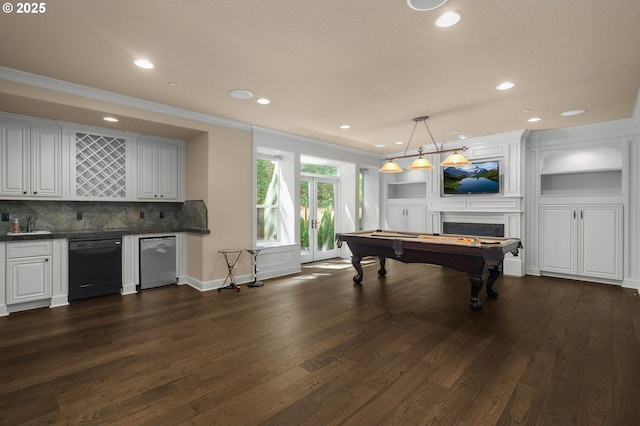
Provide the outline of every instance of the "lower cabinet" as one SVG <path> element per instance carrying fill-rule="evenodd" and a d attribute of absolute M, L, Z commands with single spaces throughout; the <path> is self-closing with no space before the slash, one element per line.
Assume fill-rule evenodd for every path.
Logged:
<path fill-rule="evenodd" d="M 427 210 L 426 206 L 420 205 L 389 205 L 387 208 L 387 219 L 389 230 L 407 232 L 426 232 L 426 226 L 427 222 L 426 218 Z"/>
<path fill-rule="evenodd" d="M 7 305 L 52 298 L 52 244 L 50 240 L 40 240 L 36 241 L 7 243 L 6 252 L 6 301 Z"/>
<path fill-rule="evenodd" d="M 539 259 L 541 272 L 547 272 L 615 280 L 621 280 L 623 276 L 623 248 L 622 221 L 623 209 L 621 205 L 541 205 L 540 210 L 540 246 Z"/>

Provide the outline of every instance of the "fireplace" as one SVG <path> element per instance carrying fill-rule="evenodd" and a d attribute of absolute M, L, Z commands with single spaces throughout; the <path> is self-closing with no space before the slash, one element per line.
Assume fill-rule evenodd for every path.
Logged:
<path fill-rule="evenodd" d="M 471 235 L 489 237 L 504 237 L 505 233 L 505 228 L 504 224 L 494 223 L 478 223 L 456 222 L 445 222 L 442 223 L 442 230 L 444 234 Z"/>

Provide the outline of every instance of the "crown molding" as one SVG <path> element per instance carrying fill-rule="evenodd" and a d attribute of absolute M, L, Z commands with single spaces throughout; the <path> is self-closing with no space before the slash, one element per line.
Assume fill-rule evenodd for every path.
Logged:
<path fill-rule="evenodd" d="M 64 93 L 139 109 L 204 123 L 223 126 L 247 131 L 251 131 L 251 125 L 210 115 L 128 96 L 107 91 L 38 75 L 0 66 L 0 79 Z"/>

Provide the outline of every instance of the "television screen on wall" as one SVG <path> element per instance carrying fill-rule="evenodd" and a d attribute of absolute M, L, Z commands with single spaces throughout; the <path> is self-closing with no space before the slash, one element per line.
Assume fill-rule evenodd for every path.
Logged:
<path fill-rule="evenodd" d="M 499 161 L 487 161 L 485 162 L 476 162 L 466 166 L 447 167 L 443 168 L 443 194 L 484 194 L 499 193 L 500 189 L 499 175 Z"/>

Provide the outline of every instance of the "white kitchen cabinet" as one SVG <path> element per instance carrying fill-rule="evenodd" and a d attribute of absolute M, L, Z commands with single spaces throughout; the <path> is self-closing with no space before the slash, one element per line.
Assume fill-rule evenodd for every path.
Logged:
<path fill-rule="evenodd" d="M 38 240 L 23 242 L 11 242 L 6 244 L 6 301 L 7 305 L 36 301 L 51 298 L 52 290 L 52 244 L 50 240 Z"/>
<path fill-rule="evenodd" d="M 387 210 L 387 219 L 389 230 L 405 232 L 426 232 L 426 222 L 427 210 L 425 205 L 411 205 L 401 204 L 399 205 L 388 205 Z"/>
<path fill-rule="evenodd" d="M 62 149 L 60 129 L 54 126 L 40 125 L 30 125 L 25 123 L 8 121 L 0 122 L 0 164 L 2 168 L 0 175 L 0 196 L 15 197 L 23 198 L 27 197 L 58 198 L 62 196 L 61 182 L 62 178 Z"/>
<path fill-rule="evenodd" d="M 180 165 L 182 148 L 178 143 L 162 142 L 158 142 L 154 140 L 141 138 L 138 142 L 138 191 L 137 195 L 139 199 L 169 200 L 174 201 L 180 199 L 180 188 L 181 180 L 179 176 L 181 169 Z"/>
<path fill-rule="evenodd" d="M 615 280 L 622 280 L 622 244 L 623 240 L 622 229 L 622 215 L 623 209 L 621 205 L 541 205 L 540 210 L 540 271 L 554 273 Z"/>

